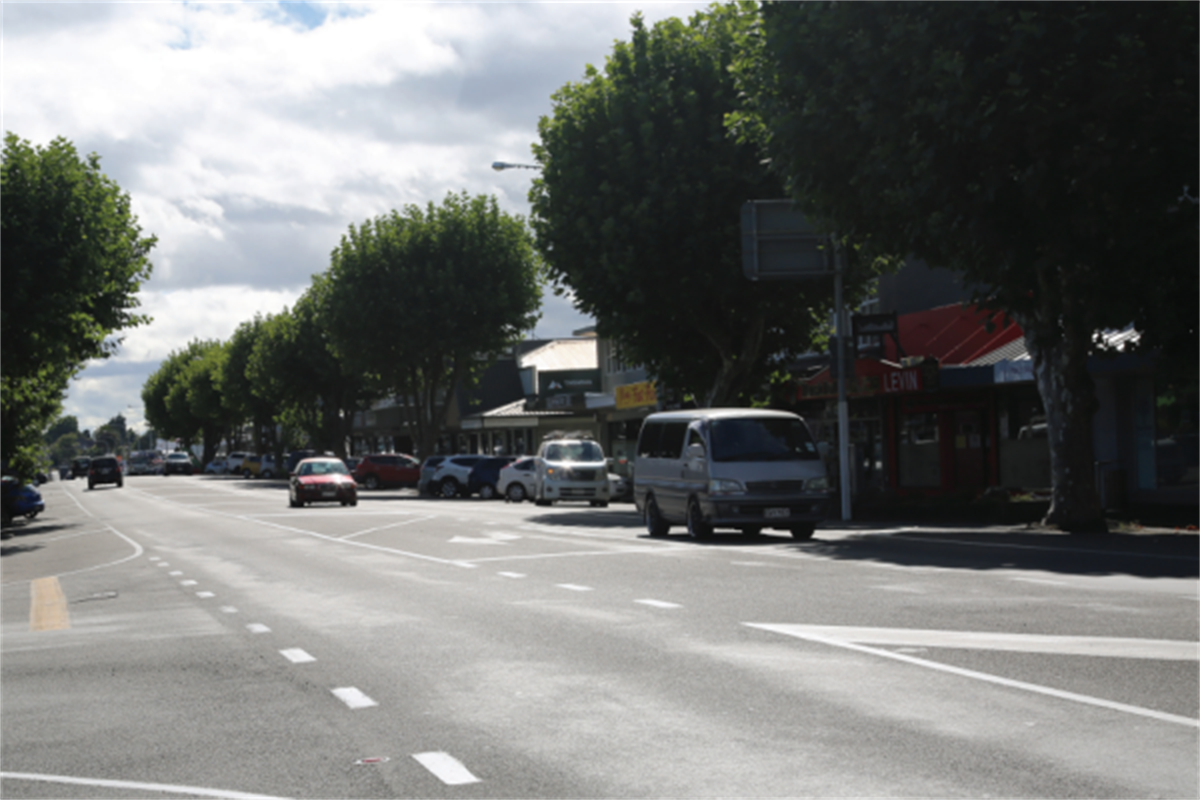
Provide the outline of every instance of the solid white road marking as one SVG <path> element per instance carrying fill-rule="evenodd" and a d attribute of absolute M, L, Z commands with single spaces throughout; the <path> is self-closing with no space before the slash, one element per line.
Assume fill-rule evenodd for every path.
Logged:
<path fill-rule="evenodd" d="M 1168 713 L 1061 690 L 952 666 L 896 652 L 866 646 L 850 641 L 852 636 L 842 634 L 842 638 L 836 638 L 838 631 L 871 631 L 872 639 L 879 637 L 882 632 L 895 629 L 842 629 L 830 626 L 779 625 L 750 623 L 742 623 L 747 626 L 898 661 L 951 674 L 1066 700 L 1187 726 L 1200 728 L 1200 720 Z M 945 632 L 921 632 L 916 633 L 949 633 Z M 905 641 L 909 644 L 915 643 L 911 639 Z M 1045 637 L 1050 638 L 1071 638 L 1067 637 Z M 890 641 L 894 645 L 900 642 Z"/>
<path fill-rule="evenodd" d="M 283 649 L 279 653 L 293 663 L 307 663 L 316 662 L 315 658 L 302 649 L 297 648 Z"/>
<path fill-rule="evenodd" d="M 271 629 L 267 625 L 259 623 L 252 623 L 245 625 L 248 631 L 255 634 L 261 634 L 270 633 Z"/>
<path fill-rule="evenodd" d="M 669 609 L 681 608 L 682 606 L 678 604 L 665 601 L 650 599 L 639 599 L 634 602 L 658 608 Z"/>
<path fill-rule="evenodd" d="M 480 782 L 480 779 L 475 776 L 459 761 L 445 752 L 428 752 L 413 755 L 413 758 L 447 785 L 460 785 Z"/>
<path fill-rule="evenodd" d="M 35 781 L 94 787 L 102 787 L 123 790 L 151 791 L 174 795 L 191 795 L 203 797 L 224 798 L 231 800 L 284 800 L 275 796 L 191 786 L 75 777 L 13 772 L 0 772 L 0 778 L 5 779 Z"/>
<path fill-rule="evenodd" d="M 569 584 L 555 584 L 560 588 L 572 591 L 583 592 L 593 591 L 593 587 L 567 583 Z"/>
<path fill-rule="evenodd" d="M 358 709 L 370 707 L 379 705 L 378 703 L 354 687 L 342 687 L 333 689 L 332 693 L 345 703 L 350 709 Z"/>

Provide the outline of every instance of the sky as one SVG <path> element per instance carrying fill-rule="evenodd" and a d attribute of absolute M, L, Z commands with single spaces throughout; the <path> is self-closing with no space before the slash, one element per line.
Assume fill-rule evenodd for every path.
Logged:
<path fill-rule="evenodd" d="M 615 40 L 629 40 L 629 18 L 639 11 L 649 23 L 668 17 L 688 18 L 708 3 L 686 2 L 121 2 L 0 2 L 0 114 L 4 130 L 41 147 L 62 135 L 82 154 L 98 153 L 103 171 L 128 194 L 144 235 L 156 235 L 152 277 L 141 287 L 141 310 L 154 321 L 128 331 L 116 357 L 90 363 L 70 384 L 63 408 L 89 431 L 121 413 L 131 428 L 145 430 L 140 389 L 162 359 L 195 338 L 227 340 L 241 322 L 289 307 L 329 264 L 329 255 L 349 226 L 413 204 L 440 203 L 450 191 L 494 195 L 502 210 L 528 218 L 529 169 L 491 170 L 492 161 L 531 163 L 539 118 L 552 113 L 552 92 L 583 77 L 588 64 L 601 67 Z M 566 337 L 593 321 L 547 291 L 540 320 L 531 337 Z"/>

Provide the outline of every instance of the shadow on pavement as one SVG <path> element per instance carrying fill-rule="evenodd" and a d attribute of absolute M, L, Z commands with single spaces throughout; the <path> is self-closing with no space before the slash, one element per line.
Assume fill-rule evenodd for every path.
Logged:
<path fill-rule="evenodd" d="M 43 549 L 44 545 L 40 544 L 14 544 L 0 547 L 0 558 L 32 552 Z"/>
<path fill-rule="evenodd" d="M 1081 575 L 1129 575 L 1141 577 L 1200 578 L 1200 538 L 1194 534 L 1150 533 L 1129 534 L 1071 535 L 1054 532 L 988 531 L 957 528 L 923 527 L 916 530 L 884 533 L 865 528 L 846 536 L 823 538 L 819 527 L 813 540 L 791 544 L 795 551 L 836 560 L 870 561 L 901 566 L 936 567 L 971 570 L 1029 570 Z"/>

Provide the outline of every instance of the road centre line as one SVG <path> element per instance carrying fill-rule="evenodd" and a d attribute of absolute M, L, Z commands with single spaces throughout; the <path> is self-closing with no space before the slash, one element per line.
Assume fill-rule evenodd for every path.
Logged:
<path fill-rule="evenodd" d="M 1200 728 L 1200 720 L 1034 684 L 935 662 L 905 654 L 867 646 L 849 640 L 854 634 L 836 639 L 836 631 L 874 631 L 868 635 L 873 640 L 883 637 L 886 630 L 897 631 L 901 634 L 924 633 L 920 631 L 905 631 L 897 629 L 843 629 L 832 626 L 816 626 L 752 623 L 742 623 L 746 626 L 871 655 L 890 659 L 959 676 L 1084 704 L 1186 726 Z M 930 633 L 946 634 L 959 632 L 935 631 Z M 1089 637 L 1044 637 L 1052 639 Z M 949 643 L 933 646 L 952 647 Z M 894 638 L 886 643 L 898 644 Z M 911 637 L 910 644 L 920 640 Z"/>
<path fill-rule="evenodd" d="M 227 790 L 213 789 L 201 787 L 104 779 L 62 776 L 15 772 L 0 772 L 0 779 L 6 779 L 56 783 L 92 787 L 101 787 L 122 790 L 152 791 L 177 796 L 183 795 L 204 797 L 221 798 L 228 800 L 286 800 L 280 797 Z"/>
<path fill-rule="evenodd" d="M 461 785 L 480 782 L 480 779 L 475 776 L 458 760 L 444 752 L 426 752 L 412 755 L 414 759 L 447 785 Z"/>

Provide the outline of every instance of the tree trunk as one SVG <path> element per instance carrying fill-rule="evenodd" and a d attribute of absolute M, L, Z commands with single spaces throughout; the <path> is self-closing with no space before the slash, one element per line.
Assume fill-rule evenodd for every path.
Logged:
<path fill-rule="evenodd" d="M 1095 484 L 1094 448 L 1092 423 L 1097 403 L 1094 384 L 1087 370 L 1088 347 L 1092 331 L 1082 330 L 1084 326 L 1070 324 L 1070 314 L 1063 314 L 1066 324 L 1062 326 L 1036 318 L 1018 319 L 1026 333 L 1026 343 L 1033 361 L 1036 382 L 1045 409 L 1049 443 L 1052 486 L 1051 505 L 1043 523 L 1071 533 L 1106 533 L 1107 527 Z"/>
<path fill-rule="evenodd" d="M 721 366 L 704 400 L 704 407 L 720 407 L 729 403 L 740 395 L 749 367 L 754 364 L 759 355 L 765 330 L 765 319 L 760 316 L 754 320 L 750 327 L 745 331 L 741 343 L 740 353 L 729 353 L 731 343 L 722 342 L 709 335 L 709 340 L 717 351 L 722 362 Z"/>

